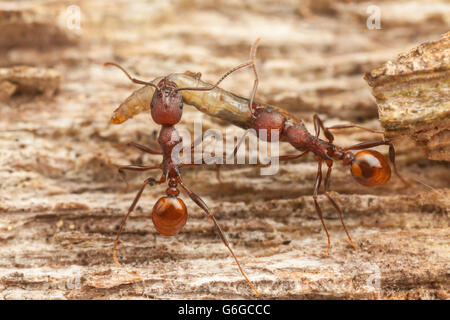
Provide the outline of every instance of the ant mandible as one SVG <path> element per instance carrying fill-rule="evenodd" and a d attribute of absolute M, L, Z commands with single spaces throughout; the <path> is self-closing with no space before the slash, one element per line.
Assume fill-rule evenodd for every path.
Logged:
<path fill-rule="evenodd" d="M 310 134 L 302 122 L 289 119 L 279 111 L 273 108 L 255 103 L 254 99 L 259 81 L 255 62 L 251 65 L 255 77 L 254 84 L 248 105 L 251 115 L 250 124 L 234 150 L 232 156 L 236 156 L 237 150 L 248 132 L 253 132 L 263 141 L 272 142 L 275 132 L 279 140 L 286 141 L 302 153 L 295 155 L 278 156 L 280 161 L 288 161 L 298 159 L 310 152 L 314 154 L 318 162 L 317 172 L 313 194 L 315 208 L 327 236 L 328 244 L 327 250 L 324 256 L 328 256 L 331 246 L 330 237 L 322 215 L 322 211 L 317 199 L 323 178 L 322 173 L 322 166 L 324 162 L 328 168 L 324 183 L 324 193 L 338 213 L 342 225 L 349 241 L 352 246 L 357 249 L 343 221 L 343 212 L 337 203 L 331 196 L 329 192 L 331 174 L 334 161 L 342 161 L 344 165 L 348 165 L 352 175 L 358 183 L 370 187 L 376 187 L 384 185 L 390 178 L 391 170 L 388 162 L 382 154 L 377 151 L 365 149 L 383 145 L 389 145 L 389 158 L 393 165 L 395 173 L 405 185 L 410 185 L 398 172 L 395 161 L 395 150 L 391 141 L 385 140 L 379 140 L 363 142 L 344 148 L 337 146 L 333 143 L 334 137 L 330 130 L 337 129 L 357 128 L 379 134 L 384 133 L 357 125 L 337 125 L 329 127 L 325 127 L 323 122 L 317 114 L 313 115 L 315 135 Z M 260 39 L 256 39 L 251 51 L 251 60 L 255 61 L 256 49 Z M 327 140 L 327 142 L 319 138 L 321 128 Z M 353 155 L 352 150 L 362 150 Z"/>
<path fill-rule="evenodd" d="M 139 171 L 145 171 L 161 169 L 163 174 L 159 180 L 152 178 L 147 178 L 139 190 L 127 213 L 123 219 L 116 237 L 113 250 L 113 258 L 117 266 L 121 266 L 117 258 L 117 247 L 120 235 L 125 225 L 127 219 L 136 206 L 146 186 L 152 186 L 169 181 L 165 196 L 160 198 L 153 207 L 152 214 L 152 220 L 157 232 L 165 236 L 174 236 L 179 233 L 188 220 L 187 206 L 179 196 L 178 184 L 187 194 L 206 214 L 213 222 L 220 237 L 234 259 L 242 275 L 257 295 L 258 292 L 243 270 L 229 243 L 217 221 L 204 201 L 184 184 L 181 177 L 181 167 L 191 166 L 196 164 L 181 164 L 172 158 L 172 149 L 179 144 L 183 142 L 175 127 L 182 117 L 183 103 L 180 91 L 187 90 L 207 91 L 213 89 L 230 74 L 238 70 L 252 65 L 254 61 L 249 61 L 230 70 L 221 77 L 214 86 L 206 87 L 190 87 L 178 88 L 175 83 L 164 77 L 157 85 L 131 77 L 125 69 L 116 63 L 108 62 L 104 64 L 114 66 L 122 70 L 132 82 L 153 87 L 155 90 L 150 105 L 152 120 L 161 126 L 158 142 L 161 146 L 162 152 L 154 150 L 136 143 L 130 144 L 145 153 L 163 155 L 162 164 L 155 166 L 143 166 L 131 165 L 119 167 L 119 173 L 124 170 Z M 196 141 L 190 146 L 193 150 Z"/>

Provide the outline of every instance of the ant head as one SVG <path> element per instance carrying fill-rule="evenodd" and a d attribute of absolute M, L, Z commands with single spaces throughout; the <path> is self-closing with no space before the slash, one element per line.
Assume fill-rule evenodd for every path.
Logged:
<path fill-rule="evenodd" d="M 164 125 L 174 125 L 180 121 L 182 116 L 183 105 L 182 96 L 178 91 L 175 83 L 164 78 L 159 82 L 154 94 L 150 105 L 151 111 L 151 115 L 153 119 L 157 124 Z"/>
<path fill-rule="evenodd" d="M 344 153 L 343 163 L 351 165 L 350 169 L 353 176 L 357 182 L 365 186 L 375 187 L 384 185 L 390 178 L 391 174 L 391 169 L 385 157 L 379 152 L 372 150 L 363 150 L 354 155 L 350 152 Z"/>

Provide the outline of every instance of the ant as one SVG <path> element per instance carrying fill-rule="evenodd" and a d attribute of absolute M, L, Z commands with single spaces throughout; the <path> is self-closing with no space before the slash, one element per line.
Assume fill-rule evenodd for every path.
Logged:
<path fill-rule="evenodd" d="M 155 89 L 150 105 L 151 116 L 154 122 L 161 125 L 158 141 L 163 151 L 157 151 L 136 143 L 130 143 L 138 150 L 151 154 L 162 155 L 162 164 L 155 166 L 143 166 L 131 165 L 119 167 L 119 173 L 124 174 L 123 170 L 139 171 L 162 170 L 161 179 L 147 178 L 139 190 L 122 221 L 114 243 L 113 258 L 117 266 L 121 266 L 117 258 L 117 248 L 120 235 L 129 216 L 136 206 L 146 186 L 152 186 L 161 184 L 167 181 L 166 196 L 161 197 L 155 204 L 152 211 L 152 220 L 157 232 L 165 236 L 174 236 L 178 234 L 186 223 L 188 218 L 187 207 L 179 195 L 178 184 L 187 194 L 206 214 L 213 222 L 221 239 L 233 257 L 242 275 L 257 295 L 258 292 L 243 270 L 220 226 L 204 201 L 184 184 L 181 177 L 181 167 L 197 165 L 198 164 L 181 164 L 171 157 L 173 148 L 178 144 L 182 144 L 182 140 L 174 126 L 181 120 L 183 108 L 182 96 L 180 92 L 184 90 L 207 91 L 212 90 L 230 74 L 253 64 L 253 60 L 233 68 L 225 73 L 213 86 L 205 87 L 185 87 L 179 88 L 176 84 L 165 77 L 156 84 L 136 79 L 130 76 L 124 68 L 114 62 L 106 62 L 104 66 L 114 66 L 122 70 L 133 83 L 151 86 Z M 195 140 L 190 149 L 194 149 L 196 143 Z"/>
<path fill-rule="evenodd" d="M 279 161 L 291 161 L 302 157 L 310 152 L 314 154 L 318 162 L 317 174 L 314 187 L 313 196 L 316 211 L 327 236 L 328 244 L 327 250 L 324 256 L 328 256 L 331 246 L 330 237 L 322 215 L 322 211 L 317 200 L 323 178 L 322 173 L 322 164 L 326 163 L 327 169 L 324 184 L 324 193 L 338 213 L 342 225 L 349 241 L 352 246 L 357 249 L 343 221 L 343 212 L 337 203 L 331 196 L 329 192 L 332 169 L 334 161 L 341 161 L 345 165 L 350 166 L 351 174 L 358 183 L 370 187 L 376 187 L 384 185 L 390 178 L 391 170 L 388 162 L 382 154 L 374 150 L 365 150 L 378 146 L 385 145 L 389 146 L 389 159 L 393 165 L 395 173 L 405 185 L 411 185 L 398 172 L 395 161 L 395 150 L 391 141 L 385 140 L 378 140 L 363 142 L 344 148 L 337 146 L 333 143 L 334 137 L 330 130 L 357 128 L 379 134 L 384 133 L 357 125 L 337 125 L 326 128 L 323 122 L 317 114 L 313 115 L 315 135 L 310 134 L 302 122 L 287 118 L 281 111 L 266 105 L 255 103 L 254 99 L 259 81 L 255 62 L 252 66 L 255 79 L 248 105 L 251 114 L 250 125 L 240 140 L 231 156 L 235 156 L 240 145 L 248 132 L 255 132 L 258 138 L 264 141 L 270 142 L 274 141 L 273 132 L 282 141 L 286 141 L 302 153 L 295 155 L 287 155 L 279 156 Z M 252 47 L 250 60 L 255 61 L 256 50 L 259 40 L 258 38 Z M 319 138 L 322 129 L 327 142 Z M 354 154 L 352 150 L 363 150 Z"/>

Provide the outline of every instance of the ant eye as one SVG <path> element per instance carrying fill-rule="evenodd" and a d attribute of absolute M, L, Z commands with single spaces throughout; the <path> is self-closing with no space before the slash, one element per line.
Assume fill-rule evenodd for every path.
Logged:
<path fill-rule="evenodd" d="M 372 150 L 365 150 L 357 153 L 354 160 L 351 165 L 351 172 L 356 181 L 363 185 L 375 187 L 384 185 L 390 178 L 391 174 L 391 170 L 389 165 L 387 161 L 384 156 L 380 153 L 376 151 Z"/>
<path fill-rule="evenodd" d="M 179 105 L 179 108 L 182 109 L 183 109 L 183 105 L 182 101 Z"/>

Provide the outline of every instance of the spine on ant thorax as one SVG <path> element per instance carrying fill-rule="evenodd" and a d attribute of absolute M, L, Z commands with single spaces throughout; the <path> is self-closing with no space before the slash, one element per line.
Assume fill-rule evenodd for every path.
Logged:
<path fill-rule="evenodd" d="M 179 176 L 179 168 L 177 164 L 173 162 L 172 155 L 172 151 L 174 147 L 178 144 L 182 142 L 182 141 L 175 127 L 173 126 L 167 126 L 163 125 L 161 128 L 160 133 L 158 138 L 158 142 L 161 147 L 163 155 L 163 171 L 164 175 L 168 178 L 174 178 Z"/>

